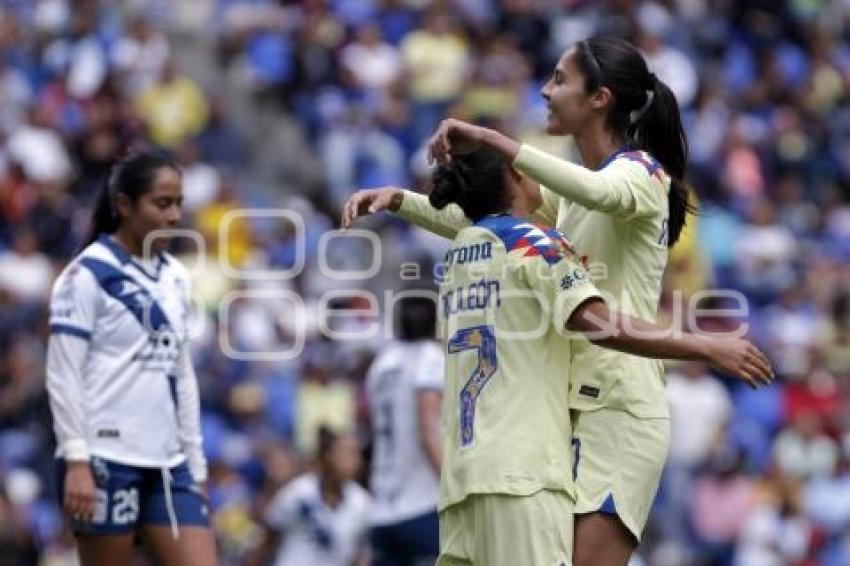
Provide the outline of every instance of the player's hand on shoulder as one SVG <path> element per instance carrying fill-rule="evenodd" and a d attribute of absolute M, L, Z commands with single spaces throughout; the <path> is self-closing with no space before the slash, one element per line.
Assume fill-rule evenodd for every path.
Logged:
<path fill-rule="evenodd" d="M 708 350 L 708 360 L 711 365 L 725 373 L 739 377 L 753 388 L 771 383 L 774 376 L 771 364 L 763 352 L 746 339 L 729 338 L 710 340 Z"/>
<path fill-rule="evenodd" d="M 403 199 L 403 189 L 396 187 L 388 186 L 374 189 L 363 189 L 356 192 L 349 198 L 343 209 L 341 220 L 341 229 L 349 229 L 358 217 L 374 214 L 387 210 L 394 211 L 398 210 Z"/>

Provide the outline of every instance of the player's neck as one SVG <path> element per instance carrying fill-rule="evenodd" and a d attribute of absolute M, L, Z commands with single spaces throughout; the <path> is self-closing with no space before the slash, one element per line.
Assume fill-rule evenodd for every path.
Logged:
<path fill-rule="evenodd" d="M 595 170 L 616 151 L 624 145 L 625 141 L 619 136 L 615 136 L 610 131 L 605 130 L 601 122 L 595 122 L 575 135 L 575 141 L 582 159 L 582 163 L 585 167 Z"/>
<path fill-rule="evenodd" d="M 112 235 L 113 239 L 117 242 L 131 255 L 137 257 L 142 257 L 142 244 L 120 229 Z"/>
<path fill-rule="evenodd" d="M 339 482 L 331 480 L 328 478 L 320 476 L 319 485 L 322 498 L 328 507 L 335 508 L 341 503 L 342 497 L 342 484 Z"/>
<path fill-rule="evenodd" d="M 511 207 L 501 213 L 497 213 L 497 215 L 502 214 L 506 214 L 517 217 L 522 218 L 530 216 L 531 212 L 526 210 L 524 207 Z"/>

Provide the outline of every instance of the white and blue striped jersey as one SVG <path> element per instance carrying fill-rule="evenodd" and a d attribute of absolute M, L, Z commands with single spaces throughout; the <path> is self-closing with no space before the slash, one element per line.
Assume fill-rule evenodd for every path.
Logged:
<path fill-rule="evenodd" d="M 417 414 L 417 393 L 428 389 L 442 392 L 445 361 L 441 346 L 435 341 L 424 340 L 415 342 L 394 341 L 386 346 L 373 363 L 367 375 L 366 385 L 373 431 L 375 436 L 370 479 L 370 488 L 374 496 L 372 524 L 376 526 L 391 525 L 436 510 L 439 485 L 439 477 L 429 461 L 424 449 Z"/>
<path fill-rule="evenodd" d="M 279 490 L 273 498 L 265 512 L 264 520 L 267 526 L 282 535 L 273 566 L 304 566 L 308 565 L 337 566 L 351 566 L 363 552 L 368 540 L 368 522 L 363 519 L 368 515 L 371 502 L 368 492 L 354 481 L 348 481 L 343 485 L 341 501 L 333 508 L 323 500 L 319 476 L 314 473 L 307 473 L 294 479 Z"/>
<path fill-rule="evenodd" d="M 73 460 L 84 460 L 93 455 L 130 465 L 146 467 L 173 467 L 187 460 L 194 480 L 206 480 L 206 464 L 202 453 L 197 384 L 189 353 L 188 325 L 191 308 L 189 275 L 184 266 L 172 256 L 164 253 L 145 263 L 131 256 L 111 237 L 104 235 L 81 252 L 65 269 L 54 284 L 50 305 L 50 335 L 47 360 L 47 384 L 58 447 L 56 455 Z"/>

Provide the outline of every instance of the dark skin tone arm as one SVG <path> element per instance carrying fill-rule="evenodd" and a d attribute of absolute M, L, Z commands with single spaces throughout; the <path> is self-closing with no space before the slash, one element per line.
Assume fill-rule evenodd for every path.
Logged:
<path fill-rule="evenodd" d="M 738 376 L 754 388 L 771 382 L 773 378 L 771 364 L 763 353 L 747 340 L 735 338 L 718 338 L 696 335 L 685 332 L 675 333 L 660 325 L 609 310 L 602 300 L 592 299 L 577 307 L 565 327 L 569 330 L 584 333 L 591 342 L 600 346 L 648 358 L 704 361 L 724 373 Z"/>

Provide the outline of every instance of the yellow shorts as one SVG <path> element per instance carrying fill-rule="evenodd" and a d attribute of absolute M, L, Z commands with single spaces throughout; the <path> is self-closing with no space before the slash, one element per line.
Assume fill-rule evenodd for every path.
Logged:
<path fill-rule="evenodd" d="M 626 412 L 604 409 L 590 411 L 573 411 L 573 460 L 576 488 L 575 514 L 599 512 L 616 515 L 639 541 L 648 518 L 659 484 L 668 453 L 670 438 L 670 424 L 668 418 L 641 419 Z"/>
<path fill-rule="evenodd" d="M 574 523 L 573 519 L 574 507 L 572 499 L 566 492 L 542 490 L 530 496 L 519 496 L 500 494 L 471 495 L 461 502 L 442 511 L 439 518 L 440 550 L 437 566 L 571 566 Z"/>

